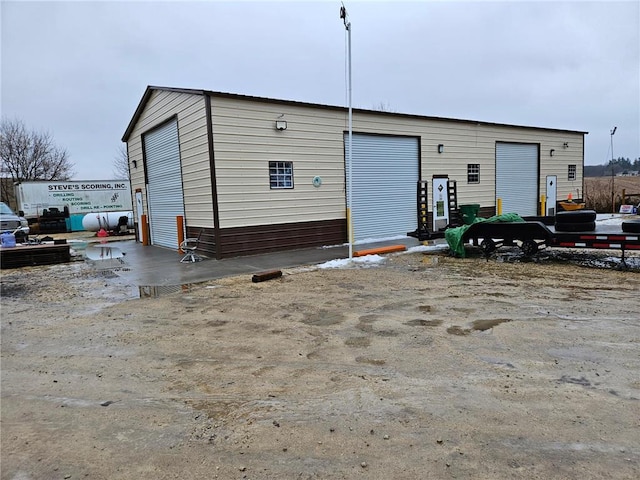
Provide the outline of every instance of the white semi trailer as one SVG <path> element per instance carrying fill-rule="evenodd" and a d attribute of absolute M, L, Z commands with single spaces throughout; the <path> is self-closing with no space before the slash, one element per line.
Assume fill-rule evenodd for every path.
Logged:
<path fill-rule="evenodd" d="M 82 223 L 83 219 L 88 213 L 133 211 L 131 189 L 129 180 L 95 180 L 91 181 L 27 181 L 14 184 L 18 209 L 31 224 L 38 223 L 43 231 L 61 230 L 72 231 L 84 230 Z"/>

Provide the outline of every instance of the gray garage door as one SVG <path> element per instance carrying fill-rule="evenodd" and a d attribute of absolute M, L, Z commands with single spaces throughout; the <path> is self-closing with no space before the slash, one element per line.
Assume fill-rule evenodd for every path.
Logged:
<path fill-rule="evenodd" d="M 177 121 L 172 121 L 145 135 L 144 142 L 148 183 L 147 187 L 149 210 L 151 244 L 178 249 L 178 238 L 176 216 L 184 216 L 184 206 Z"/>
<path fill-rule="evenodd" d="M 539 160 L 538 144 L 523 144 L 503 143 L 497 142 L 496 147 L 496 198 L 502 199 L 502 213 L 516 213 L 522 216 L 537 216 L 538 206 Z"/>
<path fill-rule="evenodd" d="M 413 137 L 398 137 L 354 134 L 352 154 L 353 159 L 352 206 L 354 240 L 376 239 L 403 236 L 417 228 L 416 211 L 416 187 L 419 175 L 419 154 L 418 139 Z M 345 159 L 348 154 L 348 135 L 345 134 Z"/>

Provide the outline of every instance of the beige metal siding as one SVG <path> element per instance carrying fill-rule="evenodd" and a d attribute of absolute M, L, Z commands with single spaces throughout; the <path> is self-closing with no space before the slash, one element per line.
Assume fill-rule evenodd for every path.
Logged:
<path fill-rule="evenodd" d="M 478 124 L 462 122 L 459 123 L 434 119 L 409 117 L 396 117 L 373 113 L 359 114 L 354 118 L 354 131 L 417 136 L 421 138 L 421 180 L 430 180 L 432 176 L 445 174 L 458 182 L 458 203 L 479 203 L 483 206 L 495 204 L 495 144 L 496 138 L 489 134 Z M 480 163 L 481 179 L 480 184 L 467 184 L 467 163 Z M 444 144 L 444 153 L 438 154 L 437 149 L 439 144 Z"/>
<path fill-rule="evenodd" d="M 219 199 L 220 224 L 222 228 L 278 223 L 345 218 L 345 202 L 343 133 L 348 128 L 346 111 L 214 96 L 212 112 Z M 357 133 L 381 134 L 419 137 L 421 148 L 421 179 L 428 180 L 434 175 L 446 174 L 458 183 L 458 203 L 479 203 L 484 207 L 495 206 L 495 144 L 501 142 L 540 143 L 540 194 L 544 194 L 546 175 L 558 175 L 558 199 L 582 186 L 582 134 L 518 127 L 393 115 L 359 111 L 354 113 L 353 130 Z M 269 160 L 293 161 L 295 189 L 291 190 L 269 190 L 268 165 Z M 480 184 L 467 184 L 467 164 L 480 164 Z M 275 131 L 275 120 L 282 114 L 289 125 L 285 132 Z M 566 181 L 568 164 L 577 164 L 577 181 Z M 316 174 L 322 177 L 323 185 L 317 190 L 310 182 Z M 438 144 L 444 144 L 444 154 L 437 153 Z M 555 157 L 549 157 L 549 149 L 556 147 Z M 563 142 L 569 142 L 569 148 L 562 149 Z"/>
<path fill-rule="evenodd" d="M 207 139 L 204 97 L 200 95 L 167 91 L 155 90 L 151 95 L 129 138 L 128 144 L 130 165 L 135 160 L 139 167 L 131 169 L 132 191 L 138 188 L 142 189 L 145 212 L 148 206 L 144 181 L 142 142 L 142 134 L 177 114 L 180 143 L 180 151 L 184 191 L 185 214 L 187 223 L 213 228 L 213 208 Z"/>
<path fill-rule="evenodd" d="M 558 199 L 564 199 L 570 191 L 576 199 L 576 191 L 582 188 L 583 166 L 583 134 L 503 125 L 489 125 L 480 123 L 462 122 L 458 123 L 450 121 L 409 117 L 395 117 L 373 113 L 359 114 L 354 118 L 354 130 L 360 132 L 380 133 L 400 135 L 416 135 L 421 137 L 421 179 L 428 180 L 437 174 L 446 174 L 458 183 L 458 203 L 480 203 L 483 207 L 495 205 L 496 186 L 495 181 L 495 142 L 540 143 L 540 195 L 545 193 L 545 180 L 547 175 L 558 175 Z M 480 184 L 467 184 L 467 164 L 480 164 Z M 576 181 L 567 181 L 568 164 L 574 164 L 578 167 Z M 444 153 L 437 154 L 437 144 L 444 144 Z M 554 157 L 549 157 L 549 151 L 555 148 Z M 565 141 L 569 144 L 568 148 L 562 148 Z"/>
<path fill-rule="evenodd" d="M 293 105 L 277 104 L 212 96 L 212 114 L 220 228 L 226 228 L 272 224 L 329 220 L 345 218 L 344 161 L 342 135 L 345 115 L 342 111 Z M 268 161 L 293 161 L 294 189 L 270 190 Z M 282 114 L 288 125 L 286 131 L 276 131 L 275 122 Z M 322 177 L 322 185 L 318 188 L 313 186 L 312 181 L 315 176 Z"/>
<path fill-rule="evenodd" d="M 538 143 L 540 147 L 540 170 L 538 182 L 540 186 L 539 195 L 544 195 L 546 191 L 546 175 L 557 175 L 557 200 L 564 200 L 570 192 L 574 198 L 582 197 L 583 165 L 584 152 L 583 147 L 583 134 L 548 130 L 536 130 L 517 127 L 484 127 L 488 134 L 497 141 L 528 143 Z M 568 181 L 568 167 L 571 163 L 576 165 L 576 181 Z M 550 156 L 550 149 L 554 149 L 554 157 Z M 568 147 L 563 147 L 564 143 L 568 143 Z"/>
<path fill-rule="evenodd" d="M 347 129 L 347 110 L 310 105 L 247 98 L 213 93 L 211 98 L 220 228 L 224 228 L 345 219 L 345 183 L 343 134 Z M 355 111 L 353 129 L 357 133 L 415 136 L 420 139 L 420 177 L 427 181 L 435 174 L 446 174 L 458 183 L 459 203 L 479 203 L 484 207 L 495 206 L 495 146 L 498 141 L 540 144 L 540 194 L 544 193 L 546 175 L 558 175 L 558 199 L 564 199 L 570 191 L 576 197 L 582 196 L 583 134 L 512 126 Z M 138 169 L 132 169 L 132 189 L 143 188 L 145 206 L 141 134 L 173 115 L 178 117 L 186 216 L 188 223 L 213 228 L 213 208 L 204 98 L 197 93 L 160 90 L 152 91 L 128 138 L 130 161 L 137 161 Z M 294 166 L 294 189 L 273 190 L 269 188 L 268 161 L 292 161 Z M 480 165 L 480 184 L 467 184 L 467 166 L 471 163 Z M 566 179 L 569 164 L 577 166 L 577 179 L 571 182 Z M 279 117 L 289 123 L 286 131 L 276 131 L 275 122 Z M 318 189 L 311 184 L 314 176 L 321 176 L 323 183 Z M 437 154 L 437 144 L 444 144 L 444 153 Z M 553 148 L 556 154 L 551 158 L 548 151 Z"/>

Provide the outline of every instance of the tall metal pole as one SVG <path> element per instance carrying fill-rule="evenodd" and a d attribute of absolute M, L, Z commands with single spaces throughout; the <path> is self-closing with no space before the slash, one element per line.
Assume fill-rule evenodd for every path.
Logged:
<path fill-rule="evenodd" d="M 612 213 L 616 214 L 615 207 L 615 200 L 614 177 L 614 164 L 613 141 L 613 136 L 617 130 L 617 126 L 614 126 L 610 133 L 611 143 L 611 156 L 612 154 L 611 167 L 612 171 L 611 174 L 612 180 L 611 178 L 612 184 Z"/>
<path fill-rule="evenodd" d="M 352 131 L 352 89 L 351 34 L 351 24 L 348 20 L 348 15 L 343 4 L 340 11 L 340 18 L 342 18 L 347 32 L 348 40 L 348 141 L 347 164 L 347 210 L 346 208 L 349 246 L 349 259 L 353 258 L 353 232 L 352 209 L 352 140 L 353 136 Z"/>

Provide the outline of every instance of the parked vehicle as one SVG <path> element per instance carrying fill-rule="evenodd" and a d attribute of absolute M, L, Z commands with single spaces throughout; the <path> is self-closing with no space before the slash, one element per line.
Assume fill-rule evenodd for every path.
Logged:
<path fill-rule="evenodd" d="M 540 248 L 550 247 L 584 249 L 611 249 L 620 250 L 622 265 L 626 266 L 625 254 L 627 250 L 640 251 L 640 219 L 623 220 L 620 225 L 597 225 L 597 212 L 581 208 L 558 212 L 552 216 L 521 217 L 513 212 L 477 221 L 475 215 L 463 222 L 465 216 L 461 210 L 463 206 L 458 206 L 456 188 L 447 188 L 450 218 L 452 219 L 446 227 L 431 232 L 428 225 L 427 205 L 430 199 L 427 193 L 427 182 L 418 182 L 417 209 L 418 228 L 414 231 L 406 234 L 421 241 L 439 238 L 445 238 L 455 256 L 464 256 L 466 243 L 479 246 L 487 258 L 500 247 L 517 245 L 527 257 L 537 253 Z M 481 205 L 474 205 L 478 211 Z"/>
<path fill-rule="evenodd" d="M 547 225 L 549 218 L 530 218 L 514 222 L 478 222 L 466 227 L 461 240 L 480 247 L 487 258 L 499 247 L 518 245 L 526 256 L 534 255 L 541 247 L 557 247 L 587 249 L 613 249 L 621 251 L 622 264 L 626 267 L 625 254 L 627 250 L 640 250 L 640 221 L 636 220 L 623 221 L 620 225 L 598 225 L 596 221 L 596 212 L 591 210 L 578 210 L 574 211 L 560 212 L 553 218 L 553 225 Z"/>
<path fill-rule="evenodd" d="M 32 227 L 33 231 L 56 233 L 57 232 L 80 231 L 84 229 L 82 223 L 83 218 L 90 213 L 133 211 L 130 184 L 128 180 L 99 180 L 97 181 L 26 181 L 15 184 L 15 192 L 18 211 L 22 212 L 30 224 L 39 224 Z"/>
<path fill-rule="evenodd" d="M 2 202 L 0 202 L 0 220 L 1 222 L 0 231 L 5 232 L 9 232 L 15 235 L 16 241 L 22 243 L 28 240 L 28 235 L 30 231 L 26 218 L 16 215 L 9 206 Z"/>

